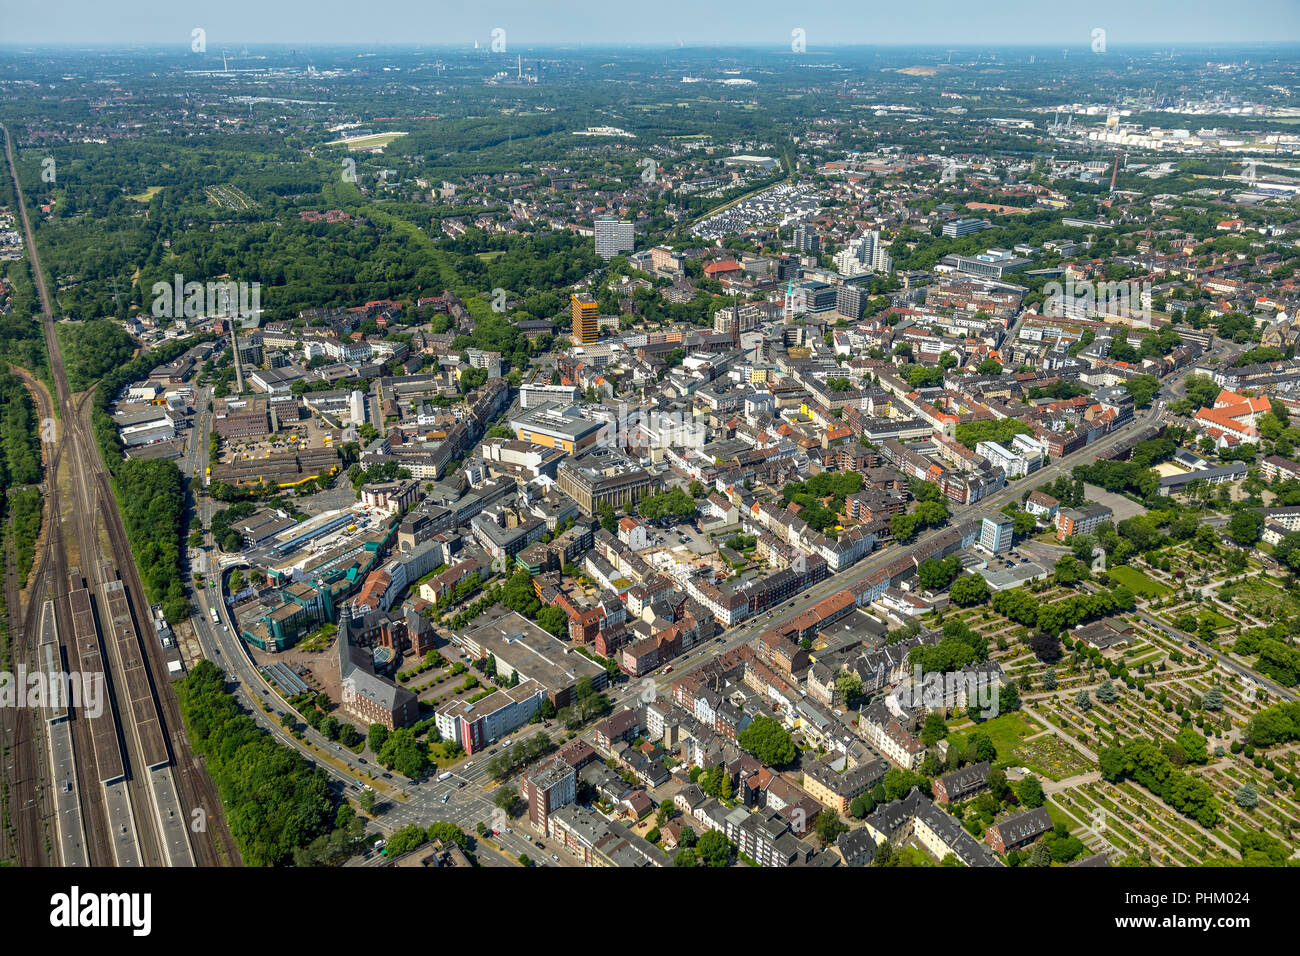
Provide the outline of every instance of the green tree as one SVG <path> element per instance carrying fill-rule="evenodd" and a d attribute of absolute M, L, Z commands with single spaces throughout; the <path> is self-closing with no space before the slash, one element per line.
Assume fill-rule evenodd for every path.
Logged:
<path fill-rule="evenodd" d="M 982 731 L 976 731 L 968 738 L 966 747 L 969 763 L 994 762 L 997 758 L 997 749 L 988 734 Z"/>
<path fill-rule="evenodd" d="M 709 867 L 729 867 L 733 861 L 735 847 L 723 834 L 715 830 L 711 830 L 700 837 L 694 848 L 694 852 L 702 864 Z"/>
<path fill-rule="evenodd" d="M 931 711 L 926 716 L 921 732 L 921 741 L 927 747 L 932 747 L 947 736 L 948 728 L 942 716 L 937 711 Z"/>
<path fill-rule="evenodd" d="M 1033 809 L 1043 806 L 1045 799 L 1045 794 L 1041 783 L 1035 775 L 1028 775 L 1020 783 L 1017 789 L 1017 795 L 1021 804 L 1028 809 Z"/>
<path fill-rule="evenodd" d="M 419 778 L 428 768 L 430 763 L 426 748 L 421 745 L 410 728 L 402 728 L 392 732 L 383 745 L 377 756 L 382 765 L 409 778 Z"/>
<path fill-rule="evenodd" d="M 835 683 L 836 689 L 839 695 L 844 701 L 846 707 L 853 708 L 862 695 L 863 686 L 859 675 L 851 670 L 840 673 L 836 678 Z"/>
<path fill-rule="evenodd" d="M 1235 801 L 1239 807 L 1247 810 L 1254 809 L 1258 804 L 1258 792 L 1248 780 L 1235 794 Z"/>
<path fill-rule="evenodd" d="M 949 593 L 952 602 L 961 607 L 969 607 L 987 602 L 990 592 L 989 586 L 982 576 L 971 573 L 963 573 L 952 583 Z"/>
<path fill-rule="evenodd" d="M 1250 546 L 1257 542 L 1260 538 L 1263 526 L 1263 514 L 1255 509 L 1243 509 L 1235 512 L 1229 520 L 1226 528 L 1228 536 L 1237 544 L 1243 546 Z"/>
<path fill-rule="evenodd" d="M 499 788 L 494 797 L 494 805 L 505 812 L 508 816 L 513 817 L 519 802 L 519 792 L 514 786 L 504 786 Z"/>
<path fill-rule="evenodd" d="M 1194 725 L 1188 724 L 1177 735 L 1174 742 L 1180 747 L 1184 754 L 1188 763 L 1199 765 L 1206 764 L 1208 757 L 1206 738 Z"/>
<path fill-rule="evenodd" d="M 834 810 L 827 809 L 819 813 L 816 819 L 814 831 L 817 837 L 823 846 L 831 845 L 841 833 L 847 832 L 849 828 Z"/>
<path fill-rule="evenodd" d="M 737 741 L 741 747 L 764 764 L 775 767 L 785 766 L 793 761 L 797 751 L 791 735 L 777 720 L 761 714 L 737 735 Z"/>

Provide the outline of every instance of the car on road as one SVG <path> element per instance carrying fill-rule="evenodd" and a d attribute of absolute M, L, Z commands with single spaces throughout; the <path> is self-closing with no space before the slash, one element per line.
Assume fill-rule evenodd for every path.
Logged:
<path fill-rule="evenodd" d="M 538 848 L 543 848 L 544 850 L 544 844 L 541 840 L 537 840 L 536 839 L 535 844 Z"/>
<path fill-rule="evenodd" d="M 358 758 L 358 762 L 361 764 L 366 764 L 367 760 L 364 758 Z"/>
<path fill-rule="evenodd" d="M 392 779 L 392 774 L 385 771 L 382 775 L 383 778 L 388 779 Z"/>
<path fill-rule="evenodd" d="M 551 854 L 551 859 L 554 861 L 558 863 L 558 856 L 555 854 Z"/>
<path fill-rule="evenodd" d="M 443 795 L 441 802 L 444 804 L 448 802 L 450 795 L 449 793 Z"/>

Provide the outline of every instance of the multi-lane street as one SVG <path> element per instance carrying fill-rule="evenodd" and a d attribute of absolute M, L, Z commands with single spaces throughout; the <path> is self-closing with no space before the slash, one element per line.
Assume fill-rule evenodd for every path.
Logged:
<path fill-rule="evenodd" d="M 661 692 L 684 674 L 692 672 L 712 657 L 733 649 L 752 640 L 762 631 L 784 623 L 830 595 L 846 588 L 852 589 L 881 568 L 944 533 L 952 524 L 996 515 L 1008 503 L 1017 502 L 1030 485 L 1020 480 L 971 505 L 954 507 L 949 526 L 931 530 L 918 536 L 915 542 L 907 546 L 889 545 L 855 565 L 847 571 L 827 578 L 775 610 L 754 616 L 722 635 L 722 640 L 711 643 L 684 663 L 674 662 L 674 672 L 669 675 L 658 674 L 645 679 L 654 681 L 656 691 Z M 1051 481 L 1080 464 L 1091 462 L 1133 433 L 1156 422 L 1162 413 L 1160 404 L 1154 403 L 1133 420 L 1094 444 L 1052 461 L 1033 474 L 1032 487 Z M 616 702 L 628 706 L 648 689 L 643 680 L 626 685 L 616 691 Z M 1165 385 L 1171 387 L 1183 380 L 1188 372 L 1184 370 L 1167 379 Z"/>
<path fill-rule="evenodd" d="M 451 779 L 410 781 L 384 771 L 301 722 L 302 741 L 287 732 L 279 719 L 288 708 L 275 687 L 264 678 L 233 626 L 234 622 L 222 599 L 221 566 L 218 551 L 194 552 L 194 571 L 201 571 L 218 585 L 196 589 L 196 610 L 191 619 L 203 653 L 235 680 L 235 694 L 262 727 L 284 745 L 292 746 L 327 773 L 341 792 L 355 799 L 365 787 L 374 790 L 380 807 L 375 824 L 384 835 L 411 824 L 426 826 L 435 821 L 450 821 L 473 833 L 480 821 L 499 831 L 487 837 L 511 859 L 526 854 L 539 865 L 577 865 L 571 856 L 533 832 L 524 819 L 507 824 L 491 798 L 501 784 L 517 785 L 517 781 L 489 781 L 485 768 L 496 748 L 458 764 Z M 609 690 L 615 709 L 632 706 L 665 692 L 672 682 L 712 658 L 753 639 L 760 631 L 788 620 L 838 590 L 855 587 L 886 564 L 942 534 L 946 528 L 931 529 L 909 546 L 890 545 L 842 574 L 829 577 L 777 609 L 751 618 L 676 662 L 674 672 L 617 684 Z M 1161 406 L 1157 403 L 1098 443 L 1049 463 L 1035 475 L 1034 484 L 1050 481 L 1080 463 L 1091 461 L 1137 430 L 1157 420 Z M 211 423 L 203 393 L 199 393 L 196 422 L 183 460 L 186 471 L 202 480 Z M 973 505 L 953 507 L 953 524 L 996 514 L 1006 503 L 1018 500 L 1026 485 L 1015 482 Z M 196 503 L 205 525 L 221 504 L 201 494 Z M 387 860 L 373 851 L 360 865 L 380 865 Z M 217 608 L 220 624 L 212 625 L 209 608 Z M 1166 382 L 1166 388 L 1182 380 L 1181 373 Z M 590 730 L 581 735 L 590 742 Z"/>
<path fill-rule="evenodd" d="M 480 821 L 503 831 L 490 839 L 512 858 L 527 854 L 539 865 L 555 865 L 550 854 L 555 853 L 566 866 L 573 861 L 553 848 L 543 853 L 533 841 L 542 838 L 525 831 L 528 824 L 508 824 L 515 833 L 504 833 L 504 823 L 491 798 L 497 786 L 489 781 L 484 769 L 490 753 L 464 764 L 449 780 L 410 781 L 395 773 L 388 780 L 382 776 L 383 769 L 331 741 L 306 724 L 301 722 L 305 741 L 296 740 L 279 722 L 279 716 L 289 709 L 274 687 L 262 676 L 243 643 L 232 630 L 233 621 L 218 595 L 219 589 L 207 588 L 198 591 L 198 612 L 191 618 L 204 655 L 236 679 L 235 694 L 242 705 L 250 712 L 258 724 L 282 744 L 296 748 L 308 760 L 325 771 L 344 795 L 355 799 L 367 787 L 377 795 L 377 828 L 386 834 L 409 824 L 425 826 L 438 821 L 451 821 L 472 834 Z M 213 627 L 207 609 L 216 607 L 222 623 Z M 272 717 L 261 710 L 263 702 L 272 708 Z M 374 854 L 376 866 L 383 859 Z"/>

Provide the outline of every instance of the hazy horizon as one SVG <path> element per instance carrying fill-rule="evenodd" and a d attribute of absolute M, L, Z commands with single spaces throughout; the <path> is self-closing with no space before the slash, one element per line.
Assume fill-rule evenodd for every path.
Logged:
<path fill-rule="evenodd" d="M 1037 0 L 1014 0 L 977 6 L 963 0 L 927 0 L 881 7 L 813 0 L 794 9 L 776 0 L 755 0 L 734 12 L 701 14 L 699 5 L 682 0 L 623 6 L 579 0 L 541 4 L 512 0 L 486 0 L 469 10 L 460 5 L 394 0 L 359 5 L 348 0 L 290 0 L 272 5 L 253 0 L 183 3 L 129 0 L 108 4 L 86 0 L 52 0 L 0 10 L 0 45 L 7 47 L 68 46 L 97 49 L 172 46 L 189 51 L 193 29 L 204 29 L 209 52 L 224 45 L 325 46 L 489 46 L 494 29 L 506 30 L 507 44 L 523 47 L 559 46 L 772 48 L 790 50 L 792 31 L 804 31 L 806 52 L 872 46 L 1006 47 L 1035 45 L 1089 47 L 1095 30 L 1105 30 L 1107 47 L 1289 45 L 1300 41 L 1300 5 L 1292 0 L 1249 0 L 1229 6 L 1202 0 L 1155 0 L 1137 5 L 1130 0 L 1101 0 L 1089 6 L 1062 10 Z"/>

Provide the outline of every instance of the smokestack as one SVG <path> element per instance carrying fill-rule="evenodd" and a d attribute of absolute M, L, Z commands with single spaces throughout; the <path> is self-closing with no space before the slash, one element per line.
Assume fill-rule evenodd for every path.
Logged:
<path fill-rule="evenodd" d="M 244 385 L 242 373 L 242 366 L 240 360 L 240 355 L 237 342 L 236 331 L 237 320 L 232 320 L 231 331 L 232 348 L 237 380 L 237 394 L 242 394 L 244 390 Z"/>

